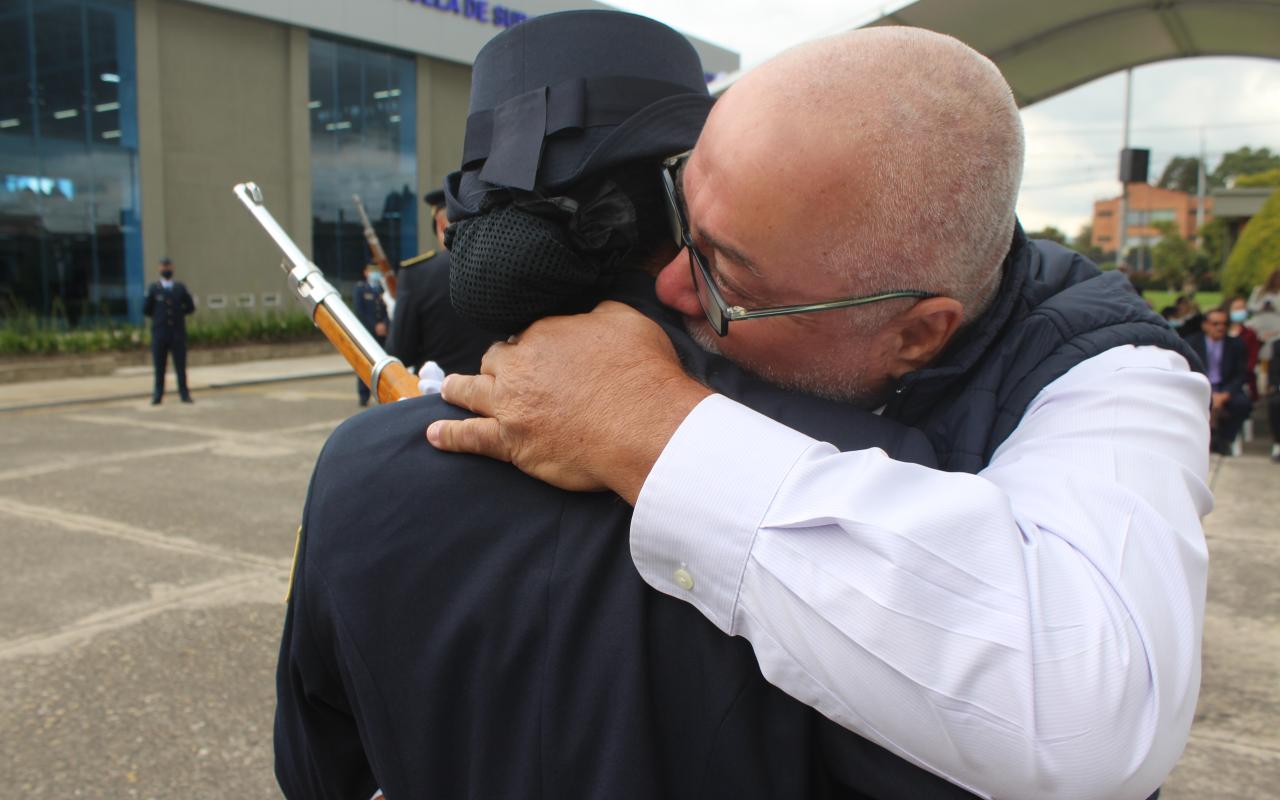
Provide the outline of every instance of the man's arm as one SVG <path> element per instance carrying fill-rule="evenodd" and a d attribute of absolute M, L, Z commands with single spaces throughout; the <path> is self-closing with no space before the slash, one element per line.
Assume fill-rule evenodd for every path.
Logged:
<path fill-rule="evenodd" d="M 150 285 L 148 287 L 147 293 L 144 301 L 143 312 L 145 316 L 150 317 L 154 315 L 155 297 L 155 293 Z"/>
<path fill-rule="evenodd" d="M 1223 341 L 1224 351 L 1224 366 L 1230 370 L 1224 372 L 1223 378 L 1224 390 L 1233 395 L 1245 394 L 1244 384 L 1246 379 L 1247 355 L 1243 340 L 1239 338 L 1224 337 Z"/>
<path fill-rule="evenodd" d="M 431 428 L 432 443 L 505 457 L 530 473 L 570 487 L 608 486 L 631 500 L 630 487 L 644 485 L 632 530 L 633 557 L 647 582 L 693 604 L 722 629 L 751 640 L 766 678 L 846 726 L 973 791 L 998 796 L 1147 797 L 1168 773 L 1185 743 L 1198 689 L 1206 558 L 1199 518 L 1212 504 L 1206 487 L 1208 386 L 1178 356 L 1150 348 L 1122 348 L 1081 364 L 1043 392 L 982 475 L 951 474 L 897 463 L 872 450 L 842 454 L 718 397 L 704 400 L 688 415 L 663 353 L 625 331 L 629 318 L 597 313 L 537 323 L 515 344 L 495 347 L 480 378 L 450 378 L 444 393 L 496 418 Z M 638 371 L 630 396 L 612 393 L 612 377 Z M 591 339 L 590 353 L 564 353 L 556 343 L 581 341 Z M 556 358 L 573 358 L 569 378 L 554 367 Z"/>
<path fill-rule="evenodd" d="M 693 604 L 724 631 L 751 640 L 766 678 L 847 727 L 977 793 L 1007 797 L 1147 797 L 1173 767 L 1186 741 L 1197 697 L 1207 558 L 1199 519 L 1212 505 L 1207 488 L 1206 387 L 1174 354 L 1126 348 L 1087 362 L 1045 390 L 981 475 L 945 473 L 895 462 L 873 451 L 845 454 L 756 418 L 718 397 L 706 401 L 682 425 L 646 482 L 632 526 L 632 550 L 638 568 L 650 585 Z M 740 463 L 706 456 L 708 447 L 730 435 L 751 442 L 757 456 Z M 678 564 L 693 579 L 692 591 L 673 578 Z"/>
<path fill-rule="evenodd" d="M 608 300 L 586 315 L 540 319 L 517 337 L 493 344 L 485 355 L 479 376 L 449 375 L 442 386 L 442 398 L 483 416 L 459 421 L 440 420 L 427 428 L 427 440 L 440 449 L 475 453 L 510 462 L 527 473 L 563 489 L 582 491 L 611 489 L 633 506 L 650 469 L 685 416 L 712 391 L 685 374 L 669 339 L 657 324 L 628 306 Z"/>
<path fill-rule="evenodd" d="M 193 297 L 184 285 L 183 288 L 181 304 L 181 311 L 184 316 L 194 313 L 195 307 Z"/>

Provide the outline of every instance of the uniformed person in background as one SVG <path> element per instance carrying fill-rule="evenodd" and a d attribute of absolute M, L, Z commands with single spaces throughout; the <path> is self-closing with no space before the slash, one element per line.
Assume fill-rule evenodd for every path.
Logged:
<path fill-rule="evenodd" d="M 364 279 L 354 287 L 354 313 L 368 331 L 377 340 L 380 345 L 384 345 L 387 337 L 389 322 L 386 306 L 382 299 L 383 283 L 381 273 L 377 265 L 370 263 L 365 266 Z M 357 387 L 360 406 L 367 406 L 370 399 L 370 391 L 363 381 L 357 378 Z"/>
<path fill-rule="evenodd" d="M 436 236 L 436 247 L 415 258 L 404 261 L 398 274 L 396 309 L 388 342 L 388 350 L 409 368 L 419 368 L 428 360 L 435 361 L 444 373 L 476 374 L 482 357 L 488 346 L 501 337 L 479 328 L 456 313 L 450 301 L 449 279 L 450 259 L 444 244 L 444 231 L 448 224 L 445 213 L 443 189 L 425 194 L 425 200 L 430 207 Z"/>
<path fill-rule="evenodd" d="M 172 354 L 180 398 L 183 403 L 193 403 L 188 387 L 186 375 L 186 334 L 185 317 L 195 311 L 194 301 L 184 284 L 173 279 L 174 271 L 173 263 L 168 257 L 161 259 L 159 273 L 160 279 L 149 286 L 143 309 L 145 315 L 152 318 L 151 339 L 154 373 L 154 385 L 151 405 L 160 405 L 164 394 L 167 357 Z"/>

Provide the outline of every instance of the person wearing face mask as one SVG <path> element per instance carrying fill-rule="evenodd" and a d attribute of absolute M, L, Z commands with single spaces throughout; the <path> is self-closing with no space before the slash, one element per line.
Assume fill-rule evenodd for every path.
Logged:
<path fill-rule="evenodd" d="M 1247 325 L 1250 315 L 1245 296 L 1239 295 L 1230 300 L 1228 306 L 1229 322 L 1227 336 L 1239 339 L 1244 346 L 1246 357 L 1245 387 L 1251 401 L 1256 402 L 1258 398 L 1257 369 L 1261 347 L 1261 340 L 1251 326 Z"/>
<path fill-rule="evenodd" d="M 369 263 L 364 268 L 364 279 L 354 287 L 354 313 L 369 332 L 373 335 L 380 345 L 387 339 L 388 317 L 386 306 L 382 300 L 383 278 L 376 264 Z M 360 407 L 368 406 L 370 398 L 370 389 L 357 377 L 357 388 Z"/>
<path fill-rule="evenodd" d="M 159 405 L 162 401 L 165 385 L 166 364 L 170 355 L 172 355 L 180 398 L 183 403 L 193 403 L 187 384 L 186 369 L 186 334 L 185 317 L 195 311 L 194 301 L 184 284 L 175 280 L 173 262 L 167 257 L 160 260 L 159 279 L 150 285 L 143 306 L 144 315 L 152 318 L 151 334 L 154 375 L 154 384 L 151 405 Z"/>

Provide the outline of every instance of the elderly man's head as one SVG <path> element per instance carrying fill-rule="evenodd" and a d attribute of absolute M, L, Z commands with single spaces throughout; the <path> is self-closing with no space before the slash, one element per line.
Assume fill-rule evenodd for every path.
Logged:
<path fill-rule="evenodd" d="M 715 107 L 681 179 L 692 236 L 730 305 L 754 308 L 821 302 L 897 290 L 917 290 L 937 297 L 896 299 L 864 306 L 734 322 L 723 339 L 712 334 L 703 320 L 687 258 L 679 256 L 659 277 L 659 296 L 687 316 L 690 329 L 701 341 L 773 381 L 789 387 L 865 404 L 877 402 L 896 378 L 934 360 L 961 325 L 982 312 L 996 290 L 1015 224 L 1014 207 L 1022 167 L 1023 132 L 1010 90 L 992 62 L 954 39 L 918 29 L 878 28 L 849 33 L 801 46 L 756 69 L 730 90 Z"/>

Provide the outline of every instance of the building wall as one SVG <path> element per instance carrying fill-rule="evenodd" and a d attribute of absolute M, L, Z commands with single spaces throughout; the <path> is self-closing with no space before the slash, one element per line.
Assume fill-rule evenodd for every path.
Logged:
<path fill-rule="evenodd" d="M 306 254 L 311 255 L 311 176 L 307 29 L 177 0 L 137 0 L 139 75 L 140 174 L 145 264 L 151 277 L 161 256 L 173 258 L 180 277 L 196 296 L 201 311 L 208 310 L 210 298 L 224 300 L 228 309 L 238 308 L 250 298 L 256 311 L 274 296 L 286 308 L 296 308 L 280 265 L 280 252 L 231 192 L 233 184 L 251 179 L 262 188 L 269 210 Z M 417 55 L 417 197 L 438 186 L 460 160 L 470 86 L 470 67 Z M 419 250 L 434 248 L 424 203 L 418 202 Z"/>
<path fill-rule="evenodd" d="M 279 266 L 279 252 L 230 191 L 235 183 L 252 179 L 260 185 L 276 218 L 304 249 L 310 245 L 308 136 L 305 124 L 299 129 L 296 109 L 306 110 L 306 35 L 284 25 L 173 0 L 138 0 L 141 163 L 144 251 L 148 271 L 166 254 L 174 260 L 179 275 L 205 308 L 210 295 L 224 295 L 230 308 L 250 301 L 256 309 L 263 303 L 263 295 L 282 295 L 286 285 Z"/>
<path fill-rule="evenodd" d="M 219 297 L 227 308 L 264 308 L 267 297 L 294 309 L 276 247 L 230 191 L 235 183 L 252 180 L 263 189 L 268 208 L 303 251 L 313 256 L 313 217 L 335 192 L 323 191 L 323 179 L 333 174 L 313 158 L 311 78 L 313 42 L 336 38 L 359 47 L 392 52 L 411 59 L 415 101 L 415 142 L 404 146 L 417 160 L 406 172 L 417 210 L 417 250 L 436 248 L 422 194 L 437 187 L 460 162 L 470 87 L 471 60 L 478 48 L 503 29 L 496 2 L 466 1 L 453 11 L 453 0 L 118 0 L 121 46 L 118 105 L 89 98 L 75 106 L 80 118 L 104 121 L 108 104 L 119 109 L 121 130 L 111 130 L 123 160 L 129 203 L 109 211 L 117 240 L 122 238 L 126 275 L 82 277 L 84 254 L 68 244 L 51 259 L 72 277 L 55 285 L 26 251 L 0 252 L 0 274 L 44 276 L 44 294 L 67 294 L 65 285 L 110 289 L 111 315 L 139 321 L 143 287 L 155 277 L 159 259 L 169 256 L 205 314 Z M 565 0 L 504 0 L 504 9 L 533 16 L 576 7 L 605 7 L 600 3 Z M 5 167 L 17 179 L 57 183 L 67 169 L 28 166 L 7 154 Z M 710 73 L 737 68 L 737 54 L 692 39 Z M 38 103 L 32 101 L 0 118 L 10 139 L 23 132 Z M 38 231 L 50 218 L 27 214 L 14 224 Z M 4 76 L 8 84 L 26 85 L 22 75 Z M 100 167 L 107 156 L 90 155 Z M 92 198 L 81 186 L 75 197 Z"/>
<path fill-rule="evenodd" d="M 470 90 L 471 67 L 421 56 L 417 60 L 418 70 L 418 150 L 419 196 L 441 186 L 446 175 L 461 163 Z M 426 203 L 419 203 L 419 249 L 424 252 L 437 247 Z"/>
<path fill-rule="evenodd" d="M 1197 238 L 1197 197 L 1192 194 L 1160 188 L 1144 183 L 1133 183 L 1128 186 L 1128 214 L 1130 221 L 1126 234 L 1131 243 L 1136 239 L 1159 239 L 1161 232 L 1151 224 L 1138 224 L 1144 220 L 1154 222 L 1165 216 L 1188 242 Z M 1119 240 L 1119 213 L 1121 197 L 1095 201 L 1092 225 L 1092 244 L 1105 252 L 1117 252 Z M 1212 220 L 1213 199 L 1206 196 L 1204 222 Z"/>
<path fill-rule="evenodd" d="M 481 46 L 516 19 L 575 9 L 617 9 L 595 0 L 190 0 L 206 5 L 257 16 L 321 32 L 349 37 L 435 58 L 470 65 Z M 733 72 L 739 65 L 738 55 L 724 48 L 689 37 L 709 73 Z"/>

